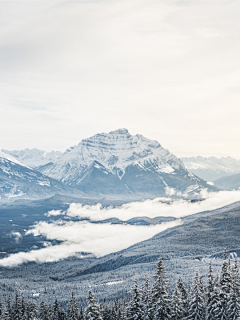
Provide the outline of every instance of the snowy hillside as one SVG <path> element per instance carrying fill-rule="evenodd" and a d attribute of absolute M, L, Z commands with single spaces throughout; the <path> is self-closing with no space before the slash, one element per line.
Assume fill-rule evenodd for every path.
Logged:
<path fill-rule="evenodd" d="M 0 152 L 0 158 L 5 159 L 17 164 L 24 166 L 24 164 L 23 164 L 16 159 L 12 156 L 8 154 L 1 151 Z"/>
<path fill-rule="evenodd" d="M 225 176 L 221 178 L 214 181 L 214 185 L 220 189 L 227 190 L 239 190 L 240 186 L 240 173 L 238 173 L 233 175 L 227 176 Z"/>
<path fill-rule="evenodd" d="M 213 181 L 225 176 L 231 175 L 236 173 L 240 173 L 240 160 L 235 159 L 230 157 L 225 157 L 219 158 L 213 157 L 205 158 L 207 157 L 196 156 L 198 157 L 181 158 L 185 165 L 188 170 L 203 179 L 207 181 Z"/>
<path fill-rule="evenodd" d="M 6 201 L 25 198 L 30 199 L 46 198 L 56 194 L 68 194 L 81 196 L 82 195 L 77 189 L 76 191 L 63 184 L 36 171 L 5 158 L 0 157 L 0 201 Z"/>
<path fill-rule="evenodd" d="M 183 195 L 197 194 L 204 188 L 209 187 L 206 183 L 186 170 L 183 162 L 166 149 L 165 149 L 156 141 L 150 140 L 140 135 L 130 135 L 127 129 L 121 129 L 108 133 L 97 134 L 90 138 L 82 140 L 78 145 L 70 148 L 53 164 L 48 164 L 38 169 L 44 174 L 81 190 L 87 193 L 102 194 L 128 194 L 153 197 L 174 194 Z"/>
<path fill-rule="evenodd" d="M 36 168 L 36 167 L 44 165 L 51 162 L 55 162 L 61 155 L 62 153 L 59 151 L 45 152 L 45 151 L 34 148 L 35 149 L 29 149 L 19 150 L 21 151 L 15 150 L 11 151 L 2 149 L 2 151 L 20 162 L 21 163 L 32 168 Z"/>

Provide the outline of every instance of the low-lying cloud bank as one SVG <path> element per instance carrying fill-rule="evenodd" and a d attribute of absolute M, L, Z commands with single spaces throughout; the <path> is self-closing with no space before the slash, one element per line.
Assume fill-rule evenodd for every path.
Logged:
<path fill-rule="evenodd" d="M 106 208 L 102 208 L 101 204 L 93 206 L 83 206 L 80 204 L 71 204 L 66 212 L 58 210 L 52 210 L 45 214 L 48 216 L 63 216 L 69 218 L 52 222 L 39 222 L 30 230 L 25 234 L 42 235 L 50 240 L 59 240 L 63 242 L 60 245 L 47 247 L 42 249 L 14 254 L 0 260 L 0 266 L 14 266 L 26 262 L 48 262 L 57 261 L 82 252 L 88 252 L 97 256 L 101 256 L 124 249 L 136 243 L 146 240 L 167 229 L 178 225 L 182 223 L 179 218 L 204 211 L 210 211 L 240 201 L 240 191 L 222 191 L 217 193 L 203 194 L 205 200 L 196 202 L 192 202 L 185 200 L 175 200 L 159 198 L 152 200 L 148 200 L 141 202 L 136 202 L 125 204 L 120 207 L 114 208 L 110 207 Z M 117 225 L 108 223 L 91 223 L 91 221 L 101 221 L 110 218 L 117 218 L 124 221 L 137 217 L 144 217 L 154 218 L 161 216 L 178 218 L 177 220 L 149 226 L 141 226 L 122 224 Z M 70 221 L 70 217 L 88 218 L 90 221 Z"/>
<path fill-rule="evenodd" d="M 53 262 L 73 255 L 77 253 L 86 252 L 92 253 L 97 256 L 101 256 L 124 249 L 136 243 L 146 240 L 167 229 L 181 224 L 181 219 L 152 226 L 110 225 L 112 224 L 97 224 L 84 221 L 78 222 L 68 221 L 59 221 L 51 223 L 44 222 L 40 222 L 34 226 L 31 230 L 27 231 L 27 234 L 32 234 L 36 236 L 40 234 L 51 240 L 57 239 L 64 242 L 62 244 L 28 252 L 22 252 L 10 255 L 10 256 L 0 260 L 0 266 L 11 267 L 27 262 Z"/>
<path fill-rule="evenodd" d="M 173 200 L 165 198 L 157 198 L 153 200 L 148 200 L 141 202 L 136 202 L 128 203 L 116 208 L 109 207 L 104 209 L 101 204 L 93 205 L 95 206 L 77 204 L 75 203 L 70 205 L 69 209 L 65 212 L 55 211 L 48 212 L 48 216 L 60 214 L 64 214 L 70 217 L 88 218 L 93 221 L 99 221 L 111 218 L 117 218 L 123 221 L 126 221 L 132 218 L 145 216 L 151 218 L 162 216 L 179 218 L 200 212 L 214 210 L 238 201 L 240 201 L 240 191 L 221 191 L 217 193 L 202 193 L 202 195 L 205 200 L 194 202 L 182 199 L 178 200 Z"/>

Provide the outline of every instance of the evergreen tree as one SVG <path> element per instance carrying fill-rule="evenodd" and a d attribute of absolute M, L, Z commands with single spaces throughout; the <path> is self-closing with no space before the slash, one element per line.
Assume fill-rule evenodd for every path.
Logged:
<path fill-rule="evenodd" d="M 2 319 L 5 320 L 10 320 L 11 318 L 10 317 L 8 308 L 6 308 L 3 310 Z"/>
<path fill-rule="evenodd" d="M 79 316 L 79 320 L 84 320 L 84 311 L 82 306 L 80 307 Z M 106 318 L 106 320 L 107 320 L 107 319 Z"/>
<path fill-rule="evenodd" d="M 186 317 L 188 308 L 188 298 L 187 291 L 185 287 L 184 283 L 181 277 L 179 277 L 177 282 L 177 286 L 178 290 L 181 295 L 181 298 L 183 306 L 183 317 Z"/>
<path fill-rule="evenodd" d="M 207 291 L 206 296 L 206 320 L 211 320 L 213 316 L 212 314 L 213 300 L 213 298 L 215 302 L 216 297 L 214 293 L 214 288 L 215 288 L 214 284 L 214 280 L 212 267 L 212 263 L 210 262 L 209 266 L 208 277 Z"/>
<path fill-rule="evenodd" d="M 22 301 L 20 297 L 19 298 L 18 290 L 16 290 L 15 293 L 15 301 L 12 309 L 13 319 L 16 320 L 22 320 L 22 315 L 23 317 L 22 310 Z"/>
<path fill-rule="evenodd" d="M 202 294 L 202 298 L 205 305 L 206 302 L 206 298 L 207 300 L 205 288 L 203 280 L 203 279 L 202 275 L 199 279 L 199 287 Z"/>
<path fill-rule="evenodd" d="M 196 274 L 191 288 L 189 300 L 189 306 L 187 319 L 190 320 L 201 320 L 205 319 L 205 307 L 202 292 L 200 287 L 200 283 L 198 271 L 196 271 Z"/>
<path fill-rule="evenodd" d="M 238 298 L 240 298 L 240 289 L 239 272 L 239 268 L 237 259 L 236 257 L 232 268 L 232 287 L 236 290 Z"/>
<path fill-rule="evenodd" d="M 22 308 L 21 307 L 22 314 L 22 318 L 25 319 L 26 317 L 26 309 L 25 300 L 23 296 L 22 298 L 22 302 L 21 300 Z"/>
<path fill-rule="evenodd" d="M 225 248 L 222 266 L 220 275 L 219 286 L 219 304 L 217 309 L 216 307 L 215 313 L 218 315 L 219 319 L 223 320 L 228 319 L 228 314 L 227 316 L 228 311 L 230 295 L 230 293 L 232 289 L 232 281 L 230 271 L 231 268 L 230 263 L 227 257 L 226 249 Z"/>
<path fill-rule="evenodd" d="M 229 262 L 227 258 L 226 248 L 224 252 L 224 257 L 221 271 L 220 278 L 220 285 L 221 289 L 224 293 L 229 294 L 231 289 L 231 283 L 232 285 L 230 270 L 231 266 L 230 268 Z"/>
<path fill-rule="evenodd" d="M 150 320 L 151 315 L 150 314 L 151 297 L 150 292 L 149 279 L 147 275 L 146 274 L 144 281 L 144 283 L 141 290 L 141 308 L 142 312 L 143 320 Z"/>
<path fill-rule="evenodd" d="M 12 307 L 11 300 L 11 296 L 9 295 L 8 297 L 6 310 L 5 312 L 5 316 L 9 318 L 11 320 L 13 318 L 12 315 Z"/>
<path fill-rule="evenodd" d="M 3 307 L 1 299 L 1 296 L 0 298 L 0 320 L 2 318 L 4 311 L 3 312 Z"/>
<path fill-rule="evenodd" d="M 38 310 L 37 305 L 35 301 L 28 301 L 26 311 L 27 316 L 27 320 L 36 320 L 38 312 Z"/>
<path fill-rule="evenodd" d="M 230 293 L 227 305 L 227 319 L 230 320 L 236 320 L 238 316 L 240 309 L 240 305 L 236 290 L 233 289 Z"/>
<path fill-rule="evenodd" d="M 173 293 L 172 297 L 171 314 L 171 319 L 174 320 L 179 320 L 183 318 L 184 316 L 184 308 L 182 299 L 182 295 L 177 285 L 176 286 Z"/>
<path fill-rule="evenodd" d="M 38 316 L 39 320 L 51 320 L 52 318 L 52 314 L 51 309 L 46 302 L 42 301 L 41 300 Z"/>
<path fill-rule="evenodd" d="M 60 320 L 61 309 L 58 301 L 56 297 L 55 300 L 53 307 L 52 314 L 52 320 Z"/>
<path fill-rule="evenodd" d="M 219 320 L 219 312 L 221 309 L 220 293 L 220 289 L 219 286 L 215 285 L 214 286 L 213 291 L 212 291 L 209 299 L 208 299 L 206 311 L 206 319 L 209 320 Z"/>
<path fill-rule="evenodd" d="M 72 292 L 72 296 L 70 302 L 68 306 L 68 319 L 71 320 L 78 320 L 79 318 L 79 310 L 76 300 L 74 293 L 75 292 Z"/>
<path fill-rule="evenodd" d="M 108 306 L 106 306 L 102 311 L 102 316 L 103 320 L 112 320 L 112 313 Z"/>
<path fill-rule="evenodd" d="M 102 318 L 99 310 L 99 306 L 96 302 L 95 298 L 92 292 L 93 291 L 89 291 L 88 297 L 87 300 L 87 307 L 85 309 L 85 319 L 88 320 L 102 320 Z"/>
<path fill-rule="evenodd" d="M 238 317 L 240 310 L 240 306 L 239 287 L 239 271 L 238 266 L 237 259 L 235 259 L 235 262 L 232 268 L 231 267 L 232 272 L 231 273 L 232 283 L 232 287 L 228 298 L 227 305 L 227 316 L 229 320 L 236 320 Z"/>
<path fill-rule="evenodd" d="M 127 319 L 130 320 L 142 320 L 143 318 L 143 312 L 141 306 L 141 299 L 140 294 L 138 288 L 138 284 L 137 280 L 135 280 L 135 284 L 132 290 L 132 297 L 127 307 L 127 311 L 126 309 L 127 315 Z"/>
<path fill-rule="evenodd" d="M 168 280 L 167 280 L 165 271 L 163 263 L 161 258 L 160 258 L 157 263 L 155 273 L 154 275 L 155 281 L 153 285 L 152 292 L 152 303 L 150 311 L 151 317 L 151 319 L 153 315 L 153 319 L 160 320 L 167 319 L 171 318 L 171 311 L 170 307 L 171 305 L 171 301 L 168 290 Z"/>

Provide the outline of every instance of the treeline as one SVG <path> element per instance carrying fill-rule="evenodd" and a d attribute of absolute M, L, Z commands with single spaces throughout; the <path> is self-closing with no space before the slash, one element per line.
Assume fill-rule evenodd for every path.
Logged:
<path fill-rule="evenodd" d="M 3 306 L 0 299 L 0 319 L 3 320 L 169 320 L 240 320 L 240 292 L 239 271 L 237 259 L 232 263 L 225 250 L 220 274 L 213 275 L 212 266 L 210 262 L 207 278 L 207 282 L 205 285 L 197 270 L 190 288 L 186 289 L 183 281 L 180 276 L 172 293 L 169 292 L 168 281 L 161 258 L 157 263 L 152 286 L 147 275 L 141 287 L 136 280 L 131 292 L 131 297 L 99 304 L 96 300 L 92 291 L 89 291 L 86 307 L 78 306 L 74 293 L 73 292 L 69 303 L 65 306 L 60 306 L 57 298 L 52 306 L 43 301 L 37 306 L 36 301 L 25 301 L 24 297 L 20 297 L 17 290 L 13 299 L 9 296 L 7 303 Z"/>

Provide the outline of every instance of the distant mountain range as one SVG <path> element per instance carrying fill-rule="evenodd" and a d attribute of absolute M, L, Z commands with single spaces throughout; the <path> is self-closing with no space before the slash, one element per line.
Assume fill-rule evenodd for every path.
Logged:
<path fill-rule="evenodd" d="M 62 194 L 80 196 L 84 196 L 82 193 L 69 187 L 61 182 L 46 176 L 37 171 L 36 171 L 21 164 L 16 160 L 1 152 L 0 155 L 0 201 L 13 200 L 23 198 L 33 199 L 46 198 L 52 196 L 56 194 Z"/>
<path fill-rule="evenodd" d="M 196 156 L 198 157 L 192 157 L 186 158 L 188 157 L 181 158 L 186 168 L 191 172 L 201 178 L 207 181 L 214 181 L 219 179 L 225 176 L 229 176 L 240 172 L 240 160 L 235 159 L 230 157 L 224 157 L 220 158 L 212 157 L 205 158 L 207 157 Z"/>
<path fill-rule="evenodd" d="M 214 185 L 220 189 L 225 190 L 238 190 L 240 187 L 240 173 L 235 174 L 230 176 L 225 176 L 215 181 L 214 180 Z"/>
<path fill-rule="evenodd" d="M 11 176 L 11 170 L 16 170 L 16 165 L 21 166 L 21 176 L 25 183 L 28 183 L 29 193 L 32 189 L 31 184 L 34 182 L 28 178 L 33 167 L 35 169 L 32 174 L 37 179 L 46 179 L 45 187 L 49 184 L 62 191 L 66 188 L 69 187 L 90 197 L 102 197 L 141 199 L 152 198 L 162 196 L 172 196 L 192 198 L 199 197 L 200 191 L 206 188 L 213 191 L 217 189 L 188 171 L 181 160 L 164 148 L 156 141 L 150 140 L 140 135 L 131 135 L 127 129 L 121 129 L 108 133 L 97 134 L 90 138 L 82 140 L 79 144 L 68 149 L 63 154 L 54 151 L 49 153 L 35 149 L 31 150 L 27 149 L 20 151 L 12 151 L 4 150 L 5 158 L 4 164 L 6 167 L 6 157 L 11 157 L 13 163 L 12 167 L 8 162 L 8 171 Z M 36 180 L 35 185 L 44 186 Z M 26 195 L 26 188 L 23 188 L 22 193 Z M 14 181 L 8 175 L 8 181 Z M 19 195 L 21 190 L 16 186 Z M 6 195 L 11 194 L 10 191 L 6 191 Z M 29 175 L 26 180 L 24 174 Z M 6 185 L 5 180 L 1 184 Z M 56 191 L 52 189 L 51 194 Z M 38 175 L 35 174 L 38 169 Z"/>
<path fill-rule="evenodd" d="M 55 162 L 62 154 L 62 152 L 58 151 L 47 152 L 42 150 L 39 150 L 35 148 L 34 149 L 30 149 L 26 148 L 28 149 L 20 150 L 21 151 L 15 150 L 11 151 L 2 149 L 1 151 L 6 154 L 7 154 L 16 160 L 17 160 L 21 163 L 29 167 L 34 168 L 44 165 L 50 162 Z M 1 157 L 1 152 L 0 155 Z"/>

